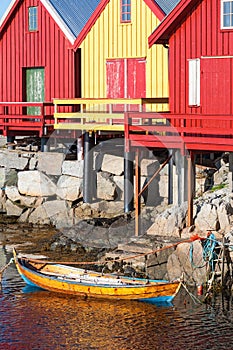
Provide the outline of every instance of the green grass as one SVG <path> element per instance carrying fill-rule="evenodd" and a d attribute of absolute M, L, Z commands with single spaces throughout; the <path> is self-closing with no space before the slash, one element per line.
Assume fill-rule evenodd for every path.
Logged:
<path fill-rule="evenodd" d="M 215 186 L 214 186 L 209 190 L 212 192 L 214 192 L 218 190 L 222 189 L 226 187 L 226 184 L 220 184 Z"/>

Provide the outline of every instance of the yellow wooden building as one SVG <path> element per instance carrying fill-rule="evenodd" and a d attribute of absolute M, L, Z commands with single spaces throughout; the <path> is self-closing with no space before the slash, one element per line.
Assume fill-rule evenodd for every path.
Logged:
<path fill-rule="evenodd" d="M 165 97 L 168 97 L 168 49 L 162 46 L 156 45 L 149 48 L 148 43 L 148 38 L 153 31 L 161 21 L 172 8 L 177 1 L 161 0 L 156 1 L 152 0 L 102 0 L 74 43 L 73 50 L 81 50 L 81 97 L 86 98 L 106 98 L 110 99 L 121 98 L 131 98 L 129 99 Z M 164 111 L 168 110 L 168 104 L 161 104 L 151 105 L 144 106 L 144 110 L 151 110 Z M 135 105 L 131 108 L 131 110 L 135 110 Z M 122 111 L 123 105 L 120 106 Z"/>

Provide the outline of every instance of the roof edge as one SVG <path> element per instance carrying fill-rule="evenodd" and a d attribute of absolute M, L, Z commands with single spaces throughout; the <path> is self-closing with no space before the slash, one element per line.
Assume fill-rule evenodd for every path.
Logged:
<path fill-rule="evenodd" d="M 166 14 L 161 8 L 156 1 L 152 0 L 144 0 L 145 4 L 147 5 L 160 21 L 162 21 L 166 15 Z"/>
<path fill-rule="evenodd" d="M 177 20 L 183 15 L 183 13 L 190 9 L 191 6 L 195 3 L 199 1 L 200 0 L 181 0 L 173 9 L 164 19 L 149 37 L 148 39 L 149 47 L 152 47 L 153 44 L 168 44 L 169 39 L 176 26 L 176 21 L 181 22 Z"/>
<path fill-rule="evenodd" d="M 89 19 L 76 39 L 73 45 L 73 49 L 76 50 L 77 50 L 87 35 L 90 31 L 92 27 L 95 23 L 107 5 L 110 1 L 111 0 L 102 0 L 96 8 L 92 15 Z"/>
<path fill-rule="evenodd" d="M 62 19 L 55 9 L 48 0 L 40 0 L 40 1 L 49 13 L 53 19 L 55 21 L 72 45 L 74 44 L 76 38 L 75 36 Z"/>
<path fill-rule="evenodd" d="M 11 0 L 11 1 L 3 15 L 1 19 L 0 20 L 0 31 L 2 31 L 2 29 L 5 25 L 10 15 L 13 11 L 20 1 L 21 0 Z"/>

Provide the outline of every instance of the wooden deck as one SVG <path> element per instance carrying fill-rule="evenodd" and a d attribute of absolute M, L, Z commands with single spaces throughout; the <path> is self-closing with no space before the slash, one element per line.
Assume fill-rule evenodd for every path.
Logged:
<path fill-rule="evenodd" d="M 51 115 L 53 104 L 50 102 L 46 103 L 34 102 L 0 102 L 0 133 L 4 136 L 18 136 L 16 135 L 25 136 L 36 136 L 41 137 L 45 135 L 49 135 L 53 129 L 54 119 L 52 113 Z M 34 108 L 34 114 L 32 112 Z"/>
<path fill-rule="evenodd" d="M 127 111 L 132 111 L 142 112 L 154 105 L 168 103 L 168 98 L 151 98 L 129 99 L 109 99 L 105 98 L 97 99 L 91 98 L 87 99 L 83 99 L 54 99 L 54 129 L 65 130 L 82 130 L 95 132 L 99 131 L 118 132 L 124 132 L 124 113 Z M 140 116 L 133 120 L 134 124 L 140 123 Z M 60 109 L 64 109 L 64 107 L 68 108 L 65 112 L 61 112 Z M 72 111 L 76 108 L 78 111 L 74 112 Z"/>
<path fill-rule="evenodd" d="M 204 151 L 215 152 L 233 151 L 233 115 L 224 115 L 220 116 L 216 115 L 200 115 L 196 114 L 176 115 L 169 113 L 137 113 L 125 113 L 125 129 L 126 151 L 133 147 L 133 148 L 144 147 L 152 149 L 155 148 L 180 149 L 184 152 L 187 151 Z M 140 119 L 140 124 L 136 125 L 132 122 L 135 118 Z"/>
<path fill-rule="evenodd" d="M 159 148 L 174 149 L 180 149 L 184 151 L 233 152 L 233 115 L 174 114 L 167 112 L 146 112 L 152 109 L 157 105 L 168 104 L 168 98 L 116 99 L 54 99 L 53 103 L 23 102 L 0 102 L 0 133 L 5 136 L 22 136 L 27 135 L 42 137 L 49 137 L 54 130 L 65 130 L 95 132 L 105 132 L 107 136 L 116 133 L 125 138 L 125 150 L 127 151 L 133 148 L 145 147 L 151 149 Z"/>

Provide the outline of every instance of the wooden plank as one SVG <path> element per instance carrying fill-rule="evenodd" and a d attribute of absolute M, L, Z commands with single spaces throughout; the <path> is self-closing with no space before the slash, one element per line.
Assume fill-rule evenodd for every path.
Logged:
<path fill-rule="evenodd" d="M 110 113 L 92 112 L 87 112 L 83 113 L 81 112 L 63 113 L 56 113 L 58 112 L 54 113 L 54 117 L 57 118 L 67 119 L 71 118 L 73 119 L 78 118 L 76 119 L 84 118 L 88 120 L 98 120 L 103 119 L 101 120 L 105 121 L 108 119 L 121 119 L 123 122 L 124 118 L 124 113 L 116 113 L 108 114 Z"/>
<path fill-rule="evenodd" d="M 116 125 L 98 124 L 87 124 L 69 123 L 60 123 L 58 124 L 54 124 L 54 129 L 67 130 L 78 130 L 97 131 L 119 131 L 124 132 L 124 125 Z"/>

